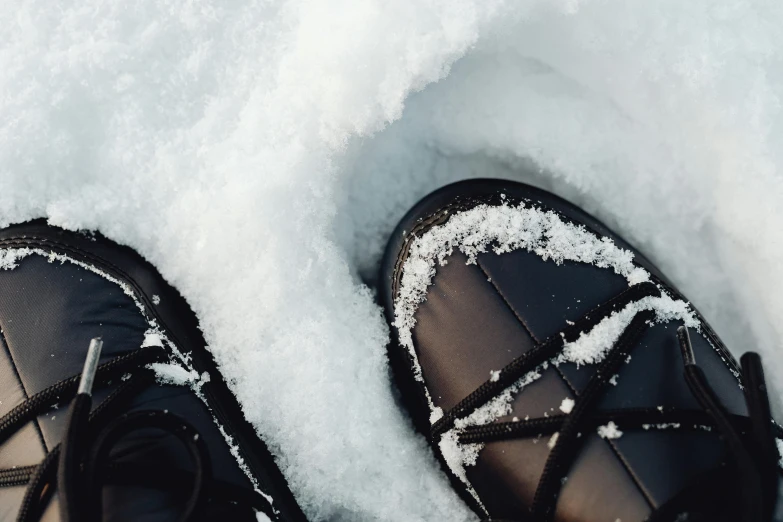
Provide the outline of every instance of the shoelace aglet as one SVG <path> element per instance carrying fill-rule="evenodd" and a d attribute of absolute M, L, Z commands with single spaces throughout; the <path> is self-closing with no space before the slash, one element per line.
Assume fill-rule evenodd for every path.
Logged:
<path fill-rule="evenodd" d="M 103 344 L 101 337 L 96 337 L 91 340 L 88 349 L 77 393 L 82 394 L 91 395 L 94 381 L 95 374 L 97 369 Z"/>
<path fill-rule="evenodd" d="M 695 357 L 689 334 L 688 328 L 685 325 L 678 327 L 677 334 L 684 363 L 687 366 L 696 364 Z"/>
<path fill-rule="evenodd" d="M 57 470 L 57 485 L 59 497 L 60 520 L 64 522 L 75 522 L 85 520 L 83 503 L 80 499 L 84 494 L 84 486 L 82 480 L 81 458 L 85 444 L 84 435 L 87 431 L 92 402 L 91 394 L 103 344 L 101 337 L 91 339 L 87 352 L 77 392 L 70 406 L 60 448 Z"/>

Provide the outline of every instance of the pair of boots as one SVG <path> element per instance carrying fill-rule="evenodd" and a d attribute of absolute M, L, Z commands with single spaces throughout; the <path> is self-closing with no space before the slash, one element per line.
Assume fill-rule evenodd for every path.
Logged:
<path fill-rule="evenodd" d="M 382 262 L 379 292 L 394 334 L 388 355 L 402 396 L 418 429 L 427 437 L 457 491 L 482 519 L 500 521 L 614 522 L 737 521 L 772 521 L 778 492 L 778 439 L 783 433 L 771 417 L 760 359 L 749 352 L 738 365 L 700 315 L 641 253 L 584 211 L 553 195 L 521 184 L 483 179 L 447 186 L 419 202 L 397 226 Z M 36 221 L 0 230 L 0 364 L 0 521 L 267 520 L 292 522 L 306 520 L 267 448 L 247 421 L 206 348 L 196 318 L 183 298 L 139 255 L 102 237 L 64 231 Z"/>

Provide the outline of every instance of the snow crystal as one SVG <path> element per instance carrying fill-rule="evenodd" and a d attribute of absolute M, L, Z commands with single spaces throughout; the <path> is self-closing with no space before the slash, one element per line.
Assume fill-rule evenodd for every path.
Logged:
<path fill-rule="evenodd" d="M 496 371 L 492 371 L 491 369 L 490 374 L 490 381 L 492 382 L 496 382 L 499 380 L 501 372 L 500 370 Z"/>
<path fill-rule="evenodd" d="M 152 297 L 152 301 L 154 305 L 156 305 L 160 304 L 160 296 L 158 295 L 153 295 Z"/>
<path fill-rule="evenodd" d="M 775 440 L 780 457 L 779 464 L 778 464 L 780 468 L 783 468 L 783 440 L 776 438 Z"/>
<path fill-rule="evenodd" d="M 678 423 L 658 423 L 654 424 L 642 424 L 642 429 L 647 430 L 653 428 L 661 430 L 672 429 L 679 429 L 681 425 Z M 711 429 L 707 429 L 706 431 L 711 431 Z M 701 427 L 703 429 L 706 427 Z"/>
<path fill-rule="evenodd" d="M 274 506 L 274 498 L 264 492 L 260 489 L 257 481 L 250 471 L 241 454 L 238 445 L 235 444 L 232 436 L 226 432 L 224 427 L 218 423 L 218 428 L 225 441 L 228 446 L 230 452 L 237 462 L 238 465 L 248 477 L 253 485 L 253 489 L 267 500 L 274 511 L 277 512 Z"/>
<path fill-rule="evenodd" d="M 465 467 L 475 465 L 480 451 L 484 445 L 482 444 L 460 444 L 458 438 L 460 429 L 453 429 L 442 434 L 439 443 L 439 448 L 444 459 L 451 470 L 465 485 L 468 491 L 483 509 L 483 504 L 468 479 L 466 474 Z"/>
<path fill-rule="evenodd" d="M 156 329 L 151 329 L 145 332 L 145 337 L 141 347 L 163 347 L 163 339 L 162 335 L 160 331 Z"/>
<path fill-rule="evenodd" d="M 772 388 L 779 392 L 783 367 L 777 341 L 783 337 L 783 246 L 777 238 L 783 225 L 783 167 L 780 51 L 783 47 L 782 15 L 775 2 L 712 0 L 625 2 L 431 0 L 300 2 L 167 2 L 139 0 L 131 11 L 107 0 L 48 2 L 11 2 L 0 14 L 0 225 L 43 216 L 64 227 L 94 229 L 132 247 L 154 263 L 194 307 L 209 346 L 250 421 L 268 441 L 310 520 L 473 520 L 393 397 L 385 357 L 388 329 L 365 282 L 374 283 L 378 260 L 395 223 L 420 196 L 450 181 L 479 176 L 527 181 L 575 200 L 644 249 L 718 329 L 729 348 L 759 347 Z"/>
<path fill-rule="evenodd" d="M 623 432 L 618 429 L 614 422 L 610 421 L 607 425 L 599 426 L 597 432 L 600 437 L 604 439 L 616 439 L 622 436 Z"/>
<path fill-rule="evenodd" d="M 191 368 L 186 368 L 178 363 L 171 362 L 169 363 L 152 363 L 146 366 L 155 372 L 157 381 L 162 384 L 166 384 L 178 386 L 190 386 L 197 395 L 201 396 L 201 387 L 206 383 L 210 381 L 210 377 L 209 373 L 205 371 L 200 374 Z"/>
<path fill-rule="evenodd" d="M 455 427 L 462 429 L 466 427 L 487 424 L 501 417 L 511 413 L 513 399 L 522 389 L 540 378 L 542 368 L 538 367 L 528 373 L 494 397 L 485 404 L 477 408 L 467 416 L 455 421 Z M 530 418 L 526 415 L 525 420 Z"/>
<path fill-rule="evenodd" d="M 152 363 L 147 366 L 155 372 L 158 382 L 181 386 L 192 384 L 198 380 L 200 376 L 195 370 L 187 370 L 178 364 L 172 363 Z"/>
<path fill-rule="evenodd" d="M 575 405 L 575 401 L 573 399 L 569 398 L 564 398 L 561 403 L 559 408 L 562 412 L 566 414 L 570 414 L 573 409 Z"/>
<path fill-rule="evenodd" d="M 458 442 L 458 435 L 467 427 L 487 424 L 501 417 L 511 413 L 513 398 L 526 386 L 540 378 L 543 365 L 525 375 L 481 407 L 477 408 L 470 414 L 463 418 L 455 420 L 453 428 L 447 432 L 448 437 L 442 436 L 439 446 L 442 452 L 445 449 L 449 451 L 449 457 L 443 456 L 447 464 L 454 474 L 460 478 L 474 497 L 478 498 L 466 476 L 465 467 L 475 464 L 479 453 L 484 446 L 483 444 L 473 444 L 463 445 Z M 525 421 L 529 420 L 529 416 L 525 416 Z"/>
<path fill-rule="evenodd" d="M 22 248 L 18 249 L 4 249 L 0 251 L 0 268 L 7 270 L 15 268 L 20 260 L 29 255 L 33 252 L 28 248 Z"/>

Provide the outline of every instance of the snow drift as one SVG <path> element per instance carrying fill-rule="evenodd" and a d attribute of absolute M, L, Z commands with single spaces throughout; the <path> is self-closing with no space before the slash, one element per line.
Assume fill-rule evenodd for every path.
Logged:
<path fill-rule="evenodd" d="M 95 229 L 142 252 L 184 294 L 199 315 L 206 338 L 250 419 L 269 442 L 305 510 L 315 520 L 469 520 L 473 518 L 451 490 L 428 449 L 395 403 L 383 350 L 389 334 L 371 289 L 381 249 L 397 220 L 416 199 L 444 183 L 469 177 L 502 177 L 537 184 L 585 206 L 644 250 L 685 292 L 735 351 L 761 350 L 779 402 L 783 360 L 777 344 L 783 333 L 783 209 L 781 86 L 783 82 L 783 5 L 776 1 L 696 0 L 634 3 L 611 0 L 530 0 L 522 2 L 448 0 L 251 2 L 247 0 L 147 0 L 128 4 L 95 0 L 57 3 L 34 0 L 3 9 L 0 21 L 0 224 L 44 216 L 64 227 Z"/>

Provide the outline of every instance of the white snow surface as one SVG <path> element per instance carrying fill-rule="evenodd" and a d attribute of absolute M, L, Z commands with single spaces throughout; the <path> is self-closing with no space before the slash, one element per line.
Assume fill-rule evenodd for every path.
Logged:
<path fill-rule="evenodd" d="M 776 341 L 783 337 L 783 251 L 782 107 L 783 5 L 777 1 L 697 0 L 630 3 L 619 0 L 442 0 L 356 1 L 142 0 L 130 4 L 93 0 L 52 2 L 35 0 L 7 5 L 0 18 L 0 225 L 41 216 L 68 228 L 95 229 L 142 252 L 182 292 L 195 309 L 208 342 L 250 420 L 265 437 L 304 508 L 313 520 L 474 520 L 454 494 L 427 447 L 393 400 L 384 352 L 389 332 L 370 289 L 381 250 L 398 219 L 419 197 L 448 182 L 471 177 L 500 177 L 528 182 L 554 191 L 586 207 L 644 250 L 682 289 L 737 353 L 753 347 L 761 352 L 779 405 L 783 361 Z M 12 267 L 16 260 L 3 257 L 0 268 Z"/>

